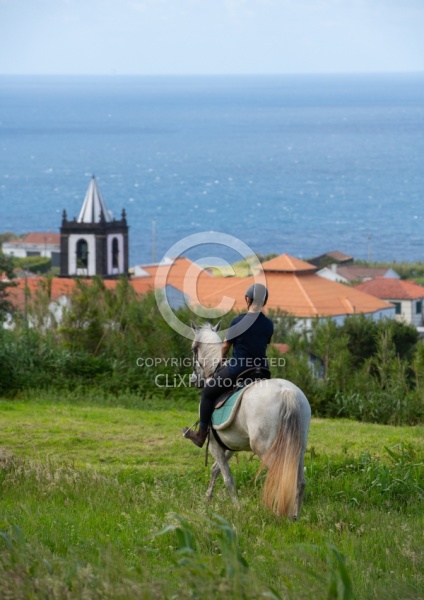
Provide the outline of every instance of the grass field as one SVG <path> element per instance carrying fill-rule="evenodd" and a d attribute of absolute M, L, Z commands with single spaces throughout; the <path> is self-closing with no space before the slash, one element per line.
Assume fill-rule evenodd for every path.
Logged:
<path fill-rule="evenodd" d="M 233 470 L 239 491 L 239 505 L 232 505 L 220 482 L 214 502 L 208 504 L 204 498 L 209 472 L 204 465 L 205 453 L 181 438 L 181 428 L 196 421 L 197 405 L 192 402 L 175 403 L 161 399 L 145 401 L 127 395 L 117 399 L 71 395 L 59 398 L 47 393 L 42 397 L 0 401 L 0 598 L 114 599 L 135 598 L 340 598 L 416 599 L 424 597 L 424 427 L 382 427 L 350 421 L 313 419 L 306 459 L 307 490 L 300 522 L 280 522 L 261 506 L 261 481 L 254 483 L 258 459 L 246 453 L 234 457 Z"/>

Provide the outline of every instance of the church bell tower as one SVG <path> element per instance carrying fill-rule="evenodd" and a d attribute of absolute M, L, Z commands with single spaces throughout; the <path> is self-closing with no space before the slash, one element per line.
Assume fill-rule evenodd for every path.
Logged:
<path fill-rule="evenodd" d="M 99 191 L 94 175 L 90 182 L 79 216 L 71 221 L 67 220 L 66 211 L 63 211 L 62 225 L 60 229 L 61 241 L 61 277 L 92 277 L 96 275 L 106 278 L 115 278 L 128 274 L 128 227 L 124 208 L 120 220 L 115 220 L 107 209 Z"/>

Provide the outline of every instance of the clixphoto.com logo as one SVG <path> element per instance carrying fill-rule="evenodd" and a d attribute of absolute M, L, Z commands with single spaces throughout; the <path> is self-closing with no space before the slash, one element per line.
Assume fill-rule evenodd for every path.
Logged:
<path fill-rule="evenodd" d="M 155 376 L 155 385 L 160 388 L 170 388 L 193 387 L 193 385 L 199 388 L 203 388 L 207 380 L 209 387 L 219 386 L 220 388 L 225 389 L 236 387 L 244 387 L 253 383 L 257 386 L 266 385 L 267 379 L 257 379 L 247 377 L 239 380 L 233 381 L 233 379 L 225 378 L 220 382 L 212 377 L 207 379 L 199 377 L 194 381 L 192 375 L 186 374 L 176 374 L 160 373 Z"/>
<path fill-rule="evenodd" d="M 176 313 L 175 307 L 171 306 L 169 290 L 172 286 L 172 280 L 171 272 L 177 259 L 184 256 L 190 251 L 194 249 L 198 251 L 204 246 L 215 246 L 219 249 L 229 250 L 238 255 L 240 260 L 246 261 L 252 275 L 246 278 L 246 290 L 249 285 L 258 283 L 266 286 L 265 274 L 258 258 L 251 248 L 236 237 L 224 233 L 209 231 L 195 234 L 185 237 L 171 247 L 165 254 L 156 272 L 154 288 L 157 305 L 163 317 L 170 327 L 184 337 L 194 340 L 193 328 L 180 320 Z M 237 296 L 232 294 L 229 285 L 219 303 L 210 307 L 199 295 L 199 279 L 204 271 L 198 265 L 211 265 L 218 264 L 232 269 L 231 265 L 219 256 L 205 255 L 188 267 L 178 287 L 184 296 L 186 304 L 193 313 L 192 321 L 196 321 L 199 317 L 205 320 L 214 319 L 218 316 L 223 317 L 233 309 L 240 295 L 238 290 Z M 244 332 L 243 327 L 239 325 L 237 330 L 239 335 Z M 228 337 L 229 330 L 221 330 L 224 337 Z M 246 321 L 246 329 L 251 326 L 252 320 Z"/>

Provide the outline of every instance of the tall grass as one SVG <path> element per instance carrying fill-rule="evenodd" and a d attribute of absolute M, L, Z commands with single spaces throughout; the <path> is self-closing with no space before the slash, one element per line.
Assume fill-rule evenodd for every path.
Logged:
<path fill-rule="evenodd" d="M 418 430 L 403 430 L 404 443 L 388 443 L 395 433 L 378 429 L 379 453 L 371 453 L 367 425 L 347 424 L 359 447 L 354 453 L 339 445 L 335 434 L 342 425 L 324 429 L 327 437 L 321 441 L 313 431 L 305 462 L 307 490 L 300 523 L 281 521 L 261 505 L 262 482 L 254 483 L 259 461 L 246 455 L 237 455 L 233 468 L 239 492 L 238 506 L 229 501 L 222 483 L 218 488 L 216 499 L 211 505 L 203 499 L 208 475 L 197 449 L 183 441 L 174 441 L 175 432 L 187 415 L 180 416 L 175 407 L 150 410 L 99 408 L 98 404 L 73 405 L 70 400 L 59 403 L 7 402 L 1 415 L 8 446 L 17 452 L 3 450 L 0 455 L 0 589 L 5 599 L 48 599 L 207 598 L 342 599 L 421 598 L 424 592 L 424 557 L 422 541 L 424 486 L 424 459 Z M 64 456 L 72 456 L 72 447 L 80 444 L 79 459 L 74 462 L 54 458 L 54 445 L 37 445 L 44 435 L 54 436 Z M 119 452 L 114 462 L 102 462 L 112 432 Z M 38 431 L 34 422 L 41 413 L 51 416 Z M 143 462 L 133 461 L 138 452 L 145 454 Z M 97 462 L 89 458 L 88 449 L 96 451 Z M 34 459 L 34 439 L 40 454 Z"/>
<path fill-rule="evenodd" d="M 251 551 L 243 551 L 236 528 L 240 528 L 246 544 L 248 532 L 243 533 L 240 515 L 232 514 L 233 525 L 223 517 L 208 510 L 195 514 L 200 504 L 191 502 L 193 512 L 181 514 L 164 512 L 166 482 L 157 479 L 142 481 L 137 485 L 92 473 L 81 473 L 65 465 L 54 468 L 51 464 L 31 464 L 9 457 L 4 466 L 6 473 L 1 486 L 7 493 L 12 485 L 26 494 L 14 511 L 14 520 L 2 519 L 0 535 L 0 582 L 4 598 L 165 598 L 215 597 L 220 598 L 311 598 L 342 598 L 353 598 L 351 577 L 344 556 L 332 545 L 291 544 L 287 554 L 270 546 L 263 540 L 259 563 Z M 176 503 L 181 509 L 188 496 L 179 490 L 182 496 Z M 264 578 L 261 574 L 261 560 L 269 561 Z M 39 502 L 43 507 L 35 511 L 35 519 L 29 514 Z M 160 506 L 143 507 L 149 500 Z M 283 527 L 268 521 L 267 527 Z M 258 538 L 251 541 L 257 547 Z"/>

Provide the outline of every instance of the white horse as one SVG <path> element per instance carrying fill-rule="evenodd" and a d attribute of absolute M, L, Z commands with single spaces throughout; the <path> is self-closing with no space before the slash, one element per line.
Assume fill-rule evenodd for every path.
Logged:
<path fill-rule="evenodd" d="M 257 477 L 266 466 L 268 470 L 263 492 L 263 503 L 277 515 L 296 519 L 300 512 L 305 488 L 304 465 L 304 457 L 311 414 L 309 402 L 301 390 L 291 382 L 283 379 L 270 379 L 256 381 L 246 389 L 234 419 L 227 429 L 219 429 L 219 438 L 230 450 L 225 450 L 216 440 L 213 434 L 210 438 L 209 449 L 215 460 L 211 470 L 211 477 L 206 496 L 212 499 L 214 484 L 220 471 L 223 476 L 224 482 L 232 498 L 236 500 L 236 489 L 228 462 L 235 451 L 253 451 L 262 461 Z M 192 346 L 194 357 L 194 372 L 191 379 L 204 380 L 212 376 L 221 356 L 221 340 L 217 333 L 219 326 L 213 327 L 208 323 L 200 328 L 194 328 L 195 336 Z"/>

